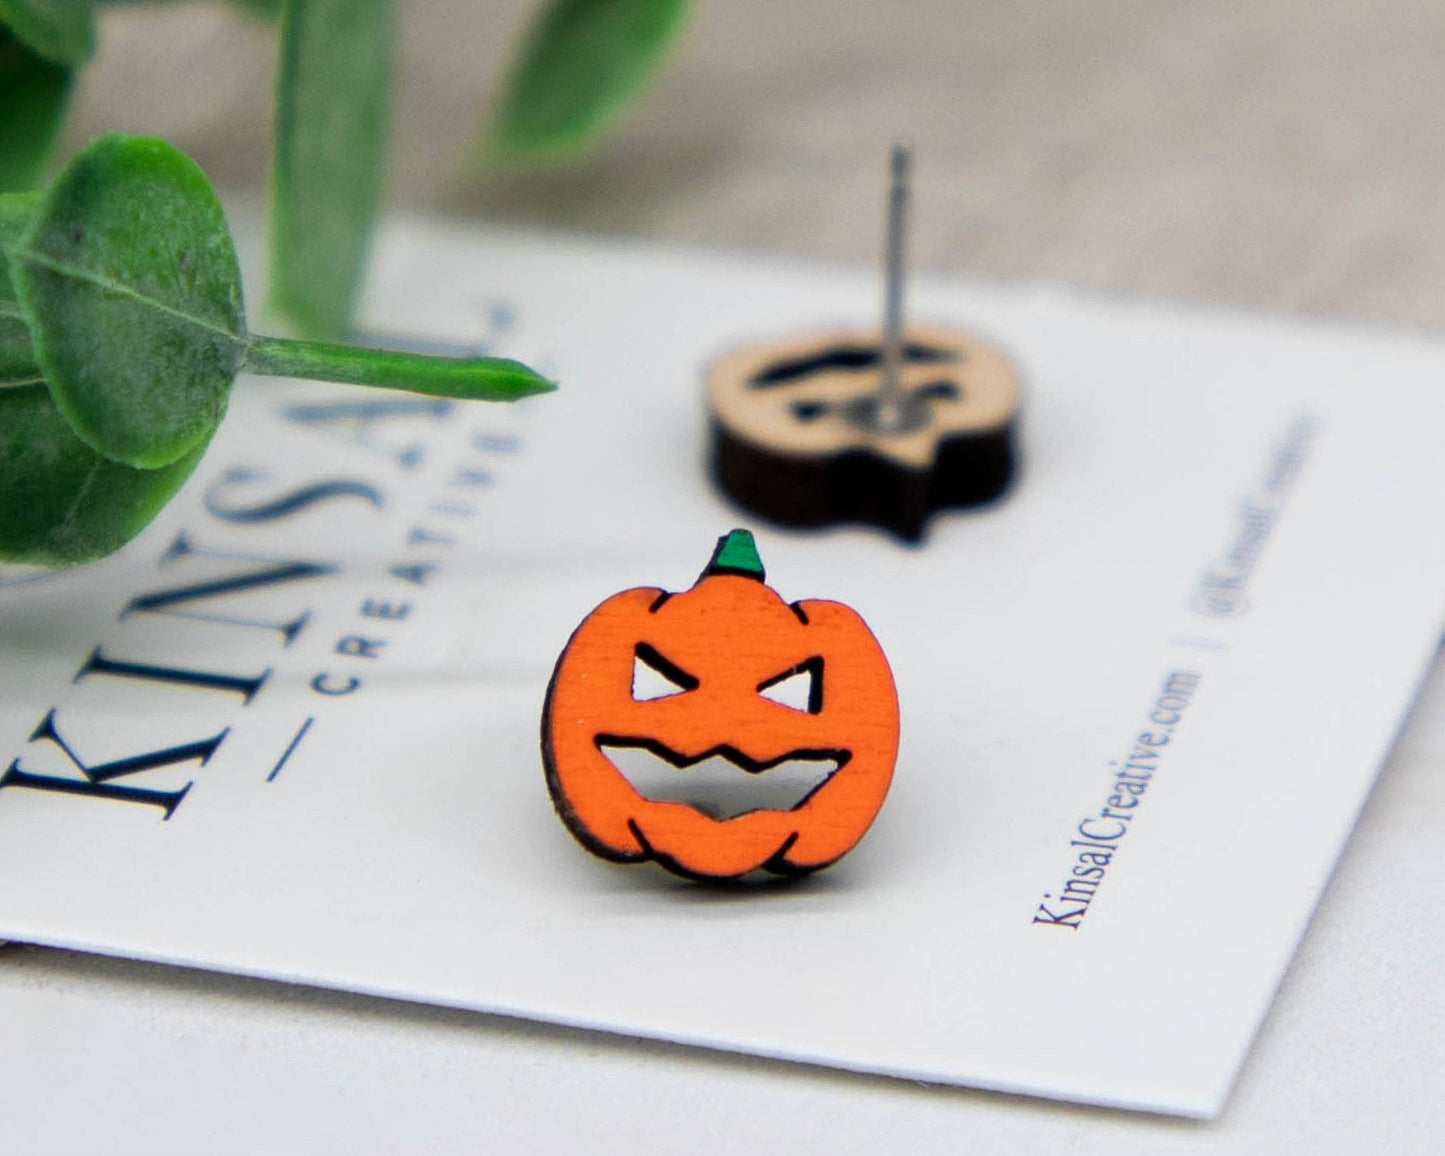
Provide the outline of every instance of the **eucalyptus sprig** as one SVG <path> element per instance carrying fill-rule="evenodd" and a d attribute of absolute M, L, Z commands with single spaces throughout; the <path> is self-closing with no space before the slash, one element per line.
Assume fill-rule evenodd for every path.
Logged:
<path fill-rule="evenodd" d="M 233 0 L 238 6 L 279 26 L 272 183 L 270 305 L 305 336 L 333 340 L 347 332 L 380 195 L 395 27 L 395 0 Z M 689 8 L 688 0 L 542 0 L 534 23 L 503 83 L 482 138 L 481 154 L 491 162 L 568 157 L 593 140 L 616 112 L 639 93 L 665 56 Z M 94 52 L 97 12 L 101 5 L 125 0 L 0 0 L 0 192 L 29 189 L 39 180 L 64 112 L 74 74 Z"/>
<path fill-rule="evenodd" d="M 245 320 L 239 269 L 223 210 L 208 180 L 194 162 L 165 141 L 110 133 L 86 145 L 43 194 L 0 195 L 0 245 L 6 258 L 0 272 L 0 560 L 62 566 L 103 556 L 139 532 L 191 473 L 222 418 L 235 377 L 241 371 L 390 387 L 467 399 L 512 400 L 556 387 L 519 362 L 495 358 L 444 358 L 268 337 L 249 332 Z"/>

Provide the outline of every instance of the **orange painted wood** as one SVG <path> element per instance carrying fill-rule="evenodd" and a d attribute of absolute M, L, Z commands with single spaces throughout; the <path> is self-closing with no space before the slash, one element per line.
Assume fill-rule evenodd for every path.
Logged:
<path fill-rule="evenodd" d="M 734 878 L 758 869 L 786 875 L 807 873 L 833 863 L 857 843 L 878 813 L 891 782 L 899 738 L 899 708 L 892 675 L 881 647 L 858 613 L 840 603 L 816 599 L 789 604 L 764 582 L 762 572 L 723 564 L 745 530 L 721 539 L 714 564 L 685 592 L 670 595 L 657 588 L 628 589 L 606 600 L 582 621 L 558 659 L 543 714 L 543 756 L 549 789 L 561 818 L 584 847 L 605 858 L 625 862 L 653 859 L 678 874 L 696 878 Z M 647 749 L 686 776 L 707 756 L 722 757 L 758 780 L 789 759 L 838 763 L 830 776 L 790 810 L 767 806 L 720 819 L 686 802 L 643 797 L 605 752 L 619 747 Z M 641 701 L 633 695 L 633 670 L 640 657 L 669 674 L 679 689 L 668 696 Z M 813 677 L 813 697 L 803 706 L 787 706 L 761 693 L 791 673 Z"/>

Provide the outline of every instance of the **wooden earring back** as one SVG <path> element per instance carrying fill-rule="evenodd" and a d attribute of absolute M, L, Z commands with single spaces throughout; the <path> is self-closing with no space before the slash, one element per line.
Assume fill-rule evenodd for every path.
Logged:
<path fill-rule="evenodd" d="M 921 540 L 930 516 L 938 510 L 981 505 L 1001 497 L 1015 473 L 1019 394 L 1018 372 L 998 348 L 976 337 L 942 327 L 909 326 L 899 357 L 898 416 L 889 428 L 880 425 L 877 414 L 884 360 L 878 331 L 833 331 L 739 349 L 714 362 L 705 376 L 711 431 L 711 467 L 716 483 L 738 506 L 774 522 L 793 527 L 821 527 L 845 521 L 877 525 L 908 541 Z"/>
<path fill-rule="evenodd" d="M 882 323 L 876 332 L 835 331 L 737 350 L 716 362 L 705 375 L 711 430 L 711 469 L 720 488 L 745 509 L 785 526 L 819 527 L 838 522 L 865 522 L 882 527 L 909 541 L 920 541 L 930 516 L 939 509 L 988 503 L 1004 493 L 1013 475 L 1019 399 L 1018 374 L 1002 352 L 980 339 L 947 328 L 904 325 L 905 244 L 913 150 L 899 140 L 891 147 Z"/>

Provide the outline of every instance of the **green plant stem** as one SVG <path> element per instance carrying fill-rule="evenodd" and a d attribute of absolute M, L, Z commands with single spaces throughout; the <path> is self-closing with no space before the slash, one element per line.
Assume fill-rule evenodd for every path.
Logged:
<path fill-rule="evenodd" d="M 448 358 L 254 335 L 250 336 L 242 368 L 253 373 L 392 388 L 429 395 L 486 400 L 512 400 L 554 390 L 556 385 L 519 362 L 500 358 Z"/>

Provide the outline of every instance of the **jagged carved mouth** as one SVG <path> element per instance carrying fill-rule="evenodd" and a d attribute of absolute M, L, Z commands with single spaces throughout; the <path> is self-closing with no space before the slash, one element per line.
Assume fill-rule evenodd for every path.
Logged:
<path fill-rule="evenodd" d="M 637 791 L 648 800 L 684 803 L 713 819 L 726 820 L 757 810 L 791 811 L 802 804 L 852 758 L 848 750 L 799 749 L 771 761 L 758 761 L 724 744 L 692 757 L 681 755 L 655 740 L 602 734 L 596 738 L 598 748 Z"/>

